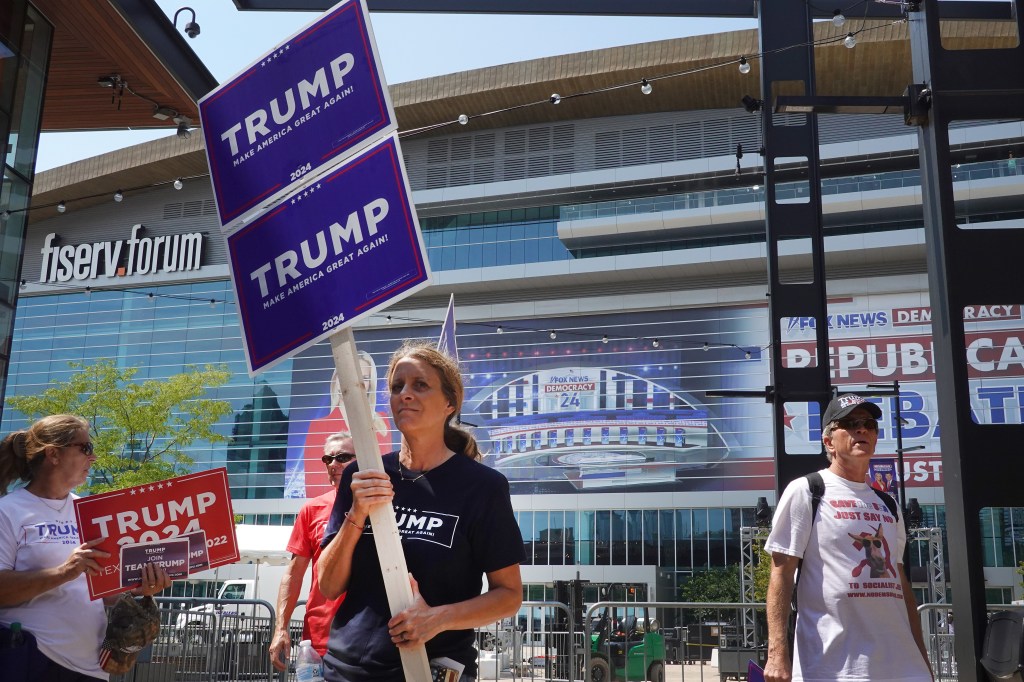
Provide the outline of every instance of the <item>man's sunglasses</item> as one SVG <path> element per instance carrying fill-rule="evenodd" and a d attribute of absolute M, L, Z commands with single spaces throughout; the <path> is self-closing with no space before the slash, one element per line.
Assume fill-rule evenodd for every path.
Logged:
<path fill-rule="evenodd" d="M 94 446 L 92 442 L 86 442 L 84 443 L 69 443 L 66 447 L 75 447 L 79 448 L 84 455 L 88 456 L 92 456 L 94 452 Z"/>
<path fill-rule="evenodd" d="M 855 431 L 865 427 L 867 430 L 878 431 L 878 421 L 873 418 L 859 418 L 857 419 L 845 419 L 837 420 L 836 424 L 841 428 L 848 431 Z"/>
<path fill-rule="evenodd" d="M 341 452 L 343 453 L 332 454 L 325 454 L 321 459 L 324 464 L 328 465 L 334 462 L 341 464 L 348 463 L 356 457 L 355 453 L 351 453 Z"/>

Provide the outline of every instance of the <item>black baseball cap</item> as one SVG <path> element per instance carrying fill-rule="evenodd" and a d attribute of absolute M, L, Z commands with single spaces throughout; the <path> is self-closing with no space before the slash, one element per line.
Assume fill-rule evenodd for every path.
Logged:
<path fill-rule="evenodd" d="M 881 418 L 882 414 L 881 410 L 877 404 L 869 401 L 862 397 L 855 394 L 844 394 L 838 396 L 831 400 L 827 407 L 823 416 L 822 424 L 825 425 L 835 421 L 840 420 L 846 417 L 857 408 L 860 407 L 867 411 L 870 415 L 876 419 Z"/>

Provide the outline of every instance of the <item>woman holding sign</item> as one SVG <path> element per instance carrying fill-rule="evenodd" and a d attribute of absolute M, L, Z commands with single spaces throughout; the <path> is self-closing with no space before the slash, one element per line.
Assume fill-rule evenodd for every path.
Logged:
<path fill-rule="evenodd" d="M 348 591 L 332 625 L 325 663 L 325 678 L 332 681 L 404 680 L 399 648 L 425 646 L 430 659 L 448 658 L 464 666 L 463 679 L 474 679 L 476 672 L 473 628 L 489 624 L 516 613 L 523 597 L 519 564 L 524 558 L 523 542 L 511 505 L 508 482 L 501 474 L 479 463 L 479 451 L 473 437 L 450 423 L 462 405 L 463 387 L 457 363 L 426 342 L 408 342 L 393 355 L 387 373 L 392 417 L 402 436 L 401 450 L 382 457 L 385 471 L 357 471 L 356 464 L 345 469 L 324 541 L 325 549 L 319 561 L 320 589 L 328 599 Z M 369 523 L 370 509 L 392 501 L 413 586 L 414 605 L 391 618 L 387 598 Z M 482 593 L 484 574 L 487 578 L 487 591 Z"/>
<path fill-rule="evenodd" d="M 16 622 L 33 638 L 38 650 L 30 667 L 30 679 L 51 682 L 78 682 L 109 678 L 100 665 L 100 648 L 108 625 L 103 600 L 90 601 L 85 573 L 95 574 L 101 569 L 97 559 L 107 559 L 109 554 L 92 548 L 101 540 L 80 544 L 72 490 L 85 483 L 95 458 L 87 421 L 74 415 L 52 415 L 37 421 L 27 430 L 10 433 L 0 443 L 0 623 L 5 628 Z M 134 594 L 150 596 L 171 585 L 165 570 L 147 564 L 142 584 Z M 15 481 L 23 481 L 27 484 L 4 494 Z"/>

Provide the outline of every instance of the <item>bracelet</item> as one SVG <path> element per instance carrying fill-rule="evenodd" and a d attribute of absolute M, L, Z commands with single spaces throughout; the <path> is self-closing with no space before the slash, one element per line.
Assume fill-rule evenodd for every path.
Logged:
<path fill-rule="evenodd" d="M 365 530 L 365 525 L 360 525 L 354 522 L 349 516 L 349 512 L 345 512 L 344 517 L 345 515 L 345 521 L 352 525 L 361 531 Z"/>

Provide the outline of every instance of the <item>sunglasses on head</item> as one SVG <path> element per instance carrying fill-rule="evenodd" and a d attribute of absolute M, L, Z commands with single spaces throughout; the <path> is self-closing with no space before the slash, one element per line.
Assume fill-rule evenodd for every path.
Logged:
<path fill-rule="evenodd" d="M 878 431 L 878 421 L 873 418 L 858 418 L 856 419 L 841 419 L 836 421 L 836 424 L 841 428 L 848 431 L 855 431 L 861 428 L 865 428 L 872 431 Z"/>
<path fill-rule="evenodd" d="M 324 464 L 328 465 L 334 462 L 341 464 L 347 463 L 354 459 L 356 455 L 353 453 L 341 452 L 334 454 L 325 454 L 321 459 Z"/>

